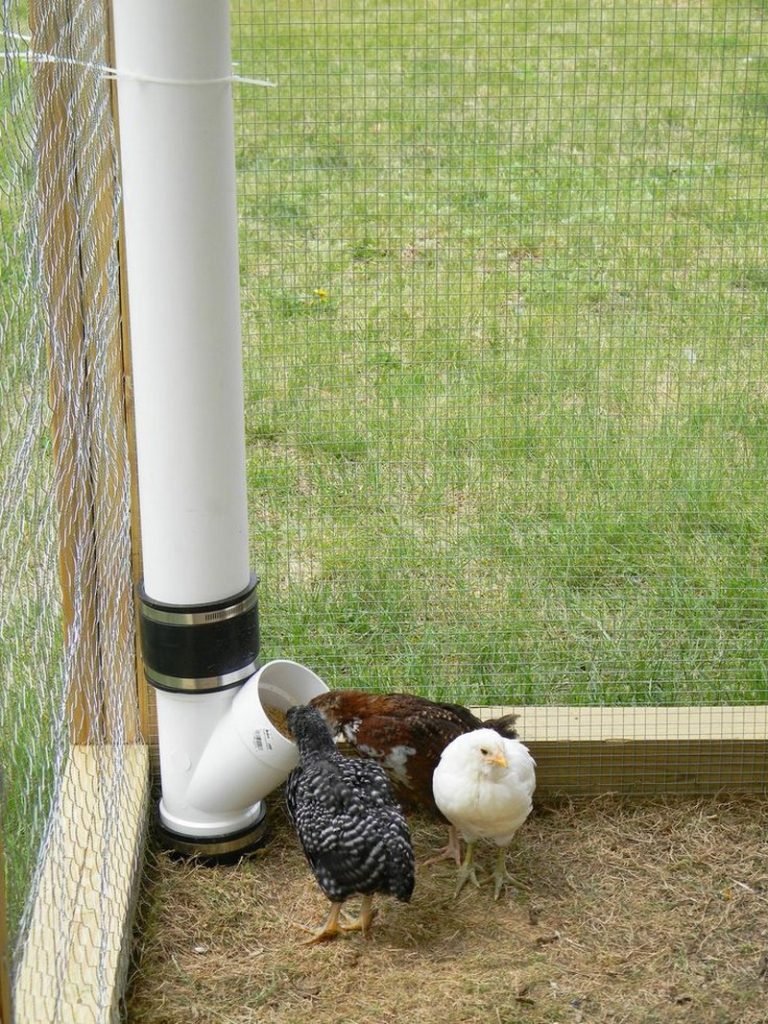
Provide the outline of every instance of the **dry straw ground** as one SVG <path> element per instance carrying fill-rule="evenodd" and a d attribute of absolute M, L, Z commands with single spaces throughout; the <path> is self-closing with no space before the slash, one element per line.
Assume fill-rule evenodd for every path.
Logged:
<path fill-rule="evenodd" d="M 640 803 L 608 798 L 539 807 L 521 833 L 509 862 L 522 887 L 494 903 L 488 886 L 453 897 L 454 867 L 446 862 L 420 871 L 411 905 L 383 901 L 369 941 L 354 933 L 327 945 L 305 946 L 299 923 L 316 924 L 327 909 L 286 823 L 279 797 L 271 802 L 272 841 L 257 855 L 234 866 L 211 868 L 151 852 L 127 1006 L 130 1024 L 283 1024 L 388 1024 L 392 1022 L 571 1024 L 765 1024 L 768 1019 L 768 803 L 669 799 Z M 440 827 L 416 820 L 413 833 L 418 858 L 423 859 L 443 841 Z"/>

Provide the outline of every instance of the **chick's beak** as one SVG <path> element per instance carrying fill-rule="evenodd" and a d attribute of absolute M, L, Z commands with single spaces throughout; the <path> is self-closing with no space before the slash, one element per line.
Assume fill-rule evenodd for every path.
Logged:
<path fill-rule="evenodd" d="M 489 764 L 495 765 L 504 768 L 508 768 L 508 763 L 502 751 L 488 755 L 486 759 Z"/>

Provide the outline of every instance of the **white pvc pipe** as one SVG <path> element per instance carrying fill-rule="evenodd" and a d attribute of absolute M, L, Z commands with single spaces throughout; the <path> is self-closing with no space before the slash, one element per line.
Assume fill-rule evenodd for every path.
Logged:
<path fill-rule="evenodd" d="M 131 331 L 139 489 L 145 589 L 151 599 L 173 605 L 198 605 L 228 598 L 248 586 L 249 573 L 232 87 L 226 79 L 232 74 L 228 0 L 113 0 L 128 287 Z"/>
<path fill-rule="evenodd" d="M 153 602 L 185 608 L 231 599 L 250 584 L 248 546 L 233 117 L 231 75 L 228 0 L 113 0 L 121 153 L 145 595 Z M 208 693 L 156 691 L 162 786 L 160 817 L 165 827 L 180 835 L 206 838 L 232 835 L 248 828 L 263 817 L 262 799 L 280 784 L 297 762 L 296 746 L 278 732 L 261 703 L 283 710 L 328 688 L 313 672 L 291 661 L 269 662 L 242 686 Z"/>
<path fill-rule="evenodd" d="M 290 660 L 275 660 L 266 664 L 237 692 L 228 714 L 223 715 L 208 742 L 189 781 L 185 796 L 189 804 L 207 813 L 224 810 L 235 811 L 265 797 L 282 783 L 299 761 L 297 746 L 282 734 L 271 720 L 265 708 L 284 712 L 293 705 L 307 703 L 315 696 L 327 690 L 325 683 L 311 670 Z"/>
<path fill-rule="evenodd" d="M 128 291 L 130 319 L 144 587 L 150 600 L 176 606 L 197 606 L 227 599 L 248 587 L 249 570 L 232 89 L 228 0 L 113 0 Z M 187 836 L 225 835 L 247 827 L 264 815 L 256 785 L 234 807 L 225 795 L 233 780 L 221 779 L 222 807 L 198 808 L 187 799 L 186 789 L 212 733 L 230 710 L 236 691 L 177 694 L 156 690 L 162 785 L 160 817 L 166 827 Z"/>
<path fill-rule="evenodd" d="M 313 697 L 327 690 L 325 683 L 311 670 L 290 660 L 274 660 L 264 665 L 242 688 L 201 695 L 158 693 L 158 717 L 163 794 L 159 811 L 164 826 L 177 833 L 203 837 L 218 836 L 246 828 L 262 814 L 260 801 L 281 784 L 298 761 L 298 751 L 294 743 L 279 732 L 265 708 L 285 712 L 290 706 L 309 702 Z"/>
<path fill-rule="evenodd" d="M 245 828 L 260 818 L 263 809 L 257 802 L 261 798 L 257 793 L 250 802 L 241 805 L 234 815 L 230 807 L 225 811 L 223 807 L 203 809 L 196 806 L 187 797 L 190 781 L 217 723 L 225 719 L 230 711 L 236 690 L 228 689 L 208 694 L 178 694 L 156 691 L 162 797 L 159 811 L 162 825 L 176 834 L 204 837 L 227 835 Z"/>

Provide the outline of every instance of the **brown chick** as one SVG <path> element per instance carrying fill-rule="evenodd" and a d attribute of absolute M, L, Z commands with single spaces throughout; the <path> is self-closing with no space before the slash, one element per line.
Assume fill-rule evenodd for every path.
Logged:
<path fill-rule="evenodd" d="M 438 809 L 433 796 L 432 777 L 444 748 L 458 736 L 483 727 L 493 729 L 506 738 L 517 738 L 513 725 L 517 716 L 511 715 L 483 722 L 462 705 L 434 702 L 418 696 L 400 693 L 377 694 L 356 690 L 335 690 L 316 696 L 310 703 L 320 711 L 336 737 L 343 737 L 362 757 L 376 761 L 387 772 L 398 800 L 406 811 L 422 810 L 446 824 L 449 830 L 448 845 L 426 863 L 433 863 L 446 858 L 462 862 L 459 834 Z"/>

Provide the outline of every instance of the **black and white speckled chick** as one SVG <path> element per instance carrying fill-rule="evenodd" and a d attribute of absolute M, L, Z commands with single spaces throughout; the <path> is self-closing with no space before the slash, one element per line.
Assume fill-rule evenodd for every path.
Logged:
<path fill-rule="evenodd" d="M 308 941 L 313 942 L 333 938 L 341 931 L 358 930 L 367 936 L 373 917 L 372 900 L 375 893 L 391 895 L 404 902 L 410 901 L 415 881 L 415 861 L 409 830 L 403 812 L 394 797 L 385 772 L 378 764 L 357 758 L 346 757 L 337 750 L 329 728 L 319 711 L 309 706 L 296 706 L 288 710 L 287 722 L 299 749 L 300 763 L 286 781 L 285 796 L 288 813 L 317 882 L 332 905 L 327 921 Z M 353 923 L 340 918 L 343 902 L 357 893 L 363 896 L 360 916 Z"/>

